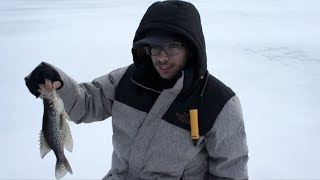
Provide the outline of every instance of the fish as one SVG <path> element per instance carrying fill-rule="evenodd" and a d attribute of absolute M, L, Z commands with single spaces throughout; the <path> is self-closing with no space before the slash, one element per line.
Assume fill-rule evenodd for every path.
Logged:
<path fill-rule="evenodd" d="M 48 91 L 44 89 L 41 89 L 41 93 L 40 97 L 43 101 L 44 110 L 42 124 L 42 129 L 40 132 L 39 142 L 40 146 L 40 155 L 42 160 L 52 149 L 56 157 L 55 174 L 56 179 L 60 179 L 64 177 L 67 173 L 73 174 L 72 169 L 64 153 L 64 148 L 72 153 L 73 147 L 73 141 L 69 125 L 67 120 L 71 121 L 68 115 L 65 110 L 63 101 L 59 96 L 56 90 Z"/>

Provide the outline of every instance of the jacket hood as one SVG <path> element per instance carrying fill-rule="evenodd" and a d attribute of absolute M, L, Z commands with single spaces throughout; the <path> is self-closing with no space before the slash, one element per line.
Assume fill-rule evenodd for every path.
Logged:
<path fill-rule="evenodd" d="M 204 37 L 201 24 L 200 16 L 198 11 L 195 6 L 190 3 L 184 1 L 172 0 L 167 1 L 161 1 L 153 3 L 148 9 L 144 15 L 135 34 L 133 44 L 138 41 L 144 38 L 148 32 L 156 30 L 157 31 L 162 31 L 181 36 L 186 39 L 191 46 L 194 52 L 193 59 L 195 62 L 195 73 L 198 78 L 203 78 L 207 70 L 207 63 L 205 43 Z M 143 48 L 132 48 L 132 51 L 134 63 L 137 68 L 145 66 L 145 64 L 151 61 L 149 56 L 145 53 Z"/>

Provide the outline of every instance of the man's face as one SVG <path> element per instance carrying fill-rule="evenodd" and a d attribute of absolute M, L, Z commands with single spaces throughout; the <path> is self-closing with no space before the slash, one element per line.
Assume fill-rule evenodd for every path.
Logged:
<path fill-rule="evenodd" d="M 155 68 L 161 77 L 161 78 L 169 80 L 175 77 L 185 66 L 187 62 L 187 52 L 185 48 L 178 42 L 172 42 L 167 45 L 168 46 L 162 47 L 149 47 L 149 53 L 147 54 L 151 55 L 151 57 L 153 64 Z"/>

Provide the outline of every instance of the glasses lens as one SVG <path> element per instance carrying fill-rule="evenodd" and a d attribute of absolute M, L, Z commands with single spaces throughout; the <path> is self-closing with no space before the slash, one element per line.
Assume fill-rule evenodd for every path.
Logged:
<path fill-rule="evenodd" d="M 151 53 L 151 47 L 146 47 L 144 48 L 146 52 L 150 57 Z"/>
<path fill-rule="evenodd" d="M 145 50 L 147 54 L 151 56 L 155 56 L 159 55 L 162 48 L 160 47 L 152 47 L 148 46 L 150 47 L 145 47 Z"/>
<path fill-rule="evenodd" d="M 151 54 L 152 56 L 156 56 L 159 55 L 162 48 L 160 47 L 153 47 L 149 48 L 151 49 Z"/>
<path fill-rule="evenodd" d="M 165 52 L 169 55 L 176 55 L 180 53 L 182 48 L 182 44 L 177 42 L 175 42 L 168 45 L 169 46 L 164 47 Z"/>

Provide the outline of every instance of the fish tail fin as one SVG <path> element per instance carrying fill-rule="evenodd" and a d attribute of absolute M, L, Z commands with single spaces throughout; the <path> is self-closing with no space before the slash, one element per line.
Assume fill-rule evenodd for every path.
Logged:
<path fill-rule="evenodd" d="M 68 171 L 71 174 L 73 174 L 73 172 L 69 163 L 67 159 L 65 158 L 61 159 L 63 160 L 57 160 L 55 172 L 55 175 L 56 179 L 60 179 L 64 177 L 67 173 Z"/>
<path fill-rule="evenodd" d="M 66 168 L 66 169 L 70 174 L 74 174 L 73 173 L 72 169 L 67 159 L 65 159 L 64 164 Z"/>

